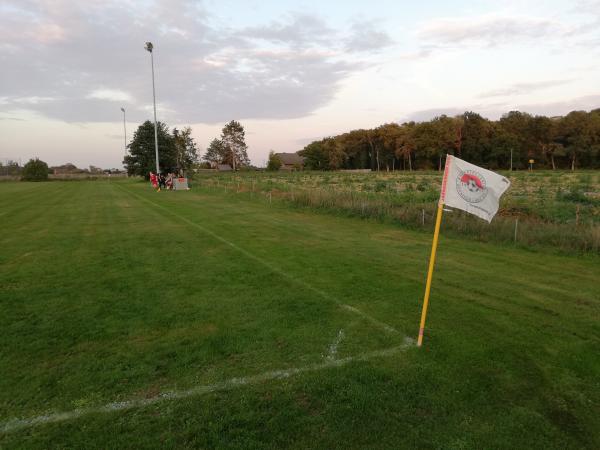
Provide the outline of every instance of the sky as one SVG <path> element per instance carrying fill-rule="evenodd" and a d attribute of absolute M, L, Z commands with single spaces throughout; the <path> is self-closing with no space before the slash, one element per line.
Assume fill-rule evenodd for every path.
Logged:
<path fill-rule="evenodd" d="M 70 162 L 82 167 L 121 168 L 124 151 L 123 107 L 125 111 L 128 141 L 141 122 L 152 119 L 152 81 L 150 53 L 144 50 L 145 41 L 153 42 L 158 120 L 172 127 L 190 126 L 201 153 L 229 120 L 239 120 L 245 128 L 249 155 L 254 165 L 265 165 L 269 150 L 294 153 L 312 141 L 358 128 L 371 128 L 384 123 L 427 120 L 442 114 L 453 115 L 469 110 L 494 120 L 512 109 L 551 116 L 600 107 L 600 0 L 410 1 L 398 0 L 346 1 L 224 0 L 0 0 L 0 162 L 38 157 L 53 166 Z"/>

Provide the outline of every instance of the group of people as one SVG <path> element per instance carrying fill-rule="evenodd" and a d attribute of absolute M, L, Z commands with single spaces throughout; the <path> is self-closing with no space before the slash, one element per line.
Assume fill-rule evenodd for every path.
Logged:
<path fill-rule="evenodd" d="M 168 173 L 166 176 L 162 173 L 156 174 L 150 171 L 150 180 L 153 188 L 159 190 L 163 189 L 172 190 L 173 188 L 173 181 L 175 177 L 176 179 L 176 174 L 172 173 Z"/>

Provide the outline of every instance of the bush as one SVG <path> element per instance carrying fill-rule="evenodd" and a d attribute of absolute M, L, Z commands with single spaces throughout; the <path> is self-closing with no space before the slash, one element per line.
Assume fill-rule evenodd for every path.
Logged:
<path fill-rule="evenodd" d="M 22 181 L 48 181 L 48 165 L 44 162 L 36 158 L 37 159 L 32 159 L 23 167 L 22 174 Z"/>
<path fill-rule="evenodd" d="M 282 165 L 281 159 L 272 151 L 270 151 L 269 156 L 267 167 L 268 172 L 269 171 L 275 171 L 279 170 Z"/>

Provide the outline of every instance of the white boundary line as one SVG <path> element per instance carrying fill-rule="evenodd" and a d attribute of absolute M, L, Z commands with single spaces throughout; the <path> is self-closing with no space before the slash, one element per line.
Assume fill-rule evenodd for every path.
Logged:
<path fill-rule="evenodd" d="M 153 397 L 114 402 L 99 406 L 75 409 L 70 411 L 51 413 L 34 417 L 18 419 L 11 419 L 0 423 L 0 433 L 8 433 L 45 424 L 62 422 L 76 419 L 88 415 L 98 413 L 108 413 L 146 407 L 164 401 L 181 399 L 208 394 L 214 392 L 231 390 L 242 386 L 258 384 L 262 382 L 288 378 L 302 373 L 313 372 L 330 368 L 344 366 L 354 362 L 366 361 L 374 358 L 390 356 L 401 352 L 414 345 L 414 339 L 406 337 L 401 345 L 386 349 L 369 352 L 340 359 L 329 359 L 324 362 L 291 369 L 270 371 L 246 377 L 234 378 L 208 385 L 200 385 L 186 390 L 162 392 Z"/>
<path fill-rule="evenodd" d="M 261 264 L 273 272 L 315 293 L 329 301 L 332 301 L 340 307 L 365 319 L 381 329 L 389 333 L 399 333 L 396 329 L 390 325 L 376 319 L 355 307 L 343 303 L 325 292 L 309 284 L 303 280 L 293 276 L 273 265 L 266 260 L 253 254 L 197 223 L 192 221 L 185 217 L 171 211 L 165 207 L 135 193 L 119 186 L 119 188 L 141 200 L 165 211 L 170 215 L 176 217 L 187 224 L 197 228 L 207 234 L 241 253 L 247 257 Z"/>
<path fill-rule="evenodd" d="M 343 329 L 340 329 L 335 339 L 329 346 L 329 350 L 328 354 L 325 358 L 329 360 L 335 360 L 337 356 L 337 354 L 338 348 L 345 335 Z"/>

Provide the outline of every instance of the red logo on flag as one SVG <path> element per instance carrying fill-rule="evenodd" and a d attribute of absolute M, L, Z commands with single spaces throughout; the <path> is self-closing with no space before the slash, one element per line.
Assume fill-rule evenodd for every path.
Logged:
<path fill-rule="evenodd" d="M 487 191 L 485 178 L 480 173 L 471 170 L 467 170 L 459 175 L 456 180 L 456 186 L 458 194 L 465 200 L 470 203 L 477 203 L 482 201 L 487 195 Z"/>

